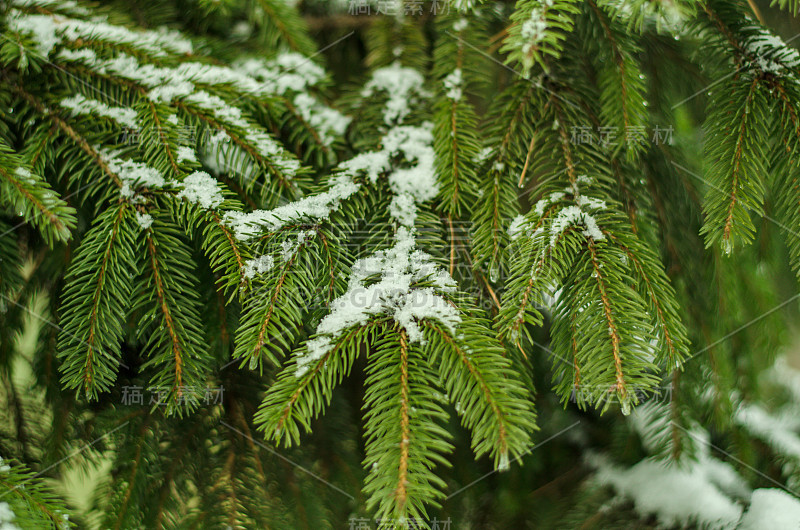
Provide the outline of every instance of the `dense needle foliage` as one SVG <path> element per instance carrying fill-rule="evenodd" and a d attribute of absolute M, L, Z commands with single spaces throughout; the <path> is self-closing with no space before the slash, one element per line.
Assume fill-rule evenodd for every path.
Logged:
<path fill-rule="evenodd" d="M 4 398 L 0 470 L 0 527 L 209 528 L 431 527 L 536 528 L 680 526 L 757 528 L 767 513 L 798 514 L 800 375 L 786 349 L 791 343 L 800 255 L 800 57 L 762 19 L 796 14 L 796 1 L 770 8 L 743 1 L 555 0 L 412 2 L 241 0 L 109 1 L 16 0 L 3 4 L 0 37 L 0 391 Z M 65 476 L 86 469 L 96 484 L 88 507 L 63 493 Z"/>

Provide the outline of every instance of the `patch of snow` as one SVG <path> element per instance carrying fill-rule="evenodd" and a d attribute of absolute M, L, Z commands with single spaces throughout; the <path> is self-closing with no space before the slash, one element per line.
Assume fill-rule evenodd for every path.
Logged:
<path fill-rule="evenodd" d="M 515 240 L 519 237 L 523 230 L 523 228 L 527 221 L 524 215 L 518 215 L 511 223 L 508 229 L 508 234 L 511 239 Z"/>
<path fill-rule="evenodd" d="M 777 358 L 774 364 L 766 374 L 769 379 L 780 385 L 790 392 L 795 402 L 800 403 L 800 371 L 792 366 L 790 364 L 785 356 L 782 356 Z"/>
<path fill-rule="evenodd" d="M 337 110 L 324 105 L 307 93 L 300 93 L 295 96 L 293 103 L 304 121 L 317 131 L 323 144 L 327 146 L 332 145 L 335 139 L 342 136 L 350 123 L 352 119 L 344 115 Z"/>
<path fill-rule="evenodd" d="M 361 171 L 365 171 L 370 181 L 373 183 L 377 182 L 377 179 L 380 174 L 389 170 L 390 166 L 389 159 L 389 153 L 385 151 L 377 151 L 373 152 L 362 153 L 340 164 L 339 167 L 345 174 L 352 176 Z"/>
<path fill-rule="evenodd" d="M 86 48 L 75 50 L 65 48 L 60 50 L 57 56 L 60 59 L 88 64 L 97 63 L 97 56 L 93 50 Z"/>
<path fill-rule="evenodd" d="M 224 200 L 221 190 L 217 181 L 207 173 L 202 171 L 196 171 L 176 184 L 183 189 L 176 195 L 180 198 L 185 198 L 189 201 L 197 204 L 206 209 L 217 208 Z"/>
<path fill-rule="evenodd" d="M 139 124 L 136 111 L 133 109 L 113 106 L 109 106 L 102 102 L 94 99 L 89 99 L 80 94 L 76 94 L 75 96 L 61 100 L 60 104 L 64 107 L 70 109 L 73 115 L 89 115 L 94 114 L 105 117 L 110 118 L 127 127 L 135 129 L 139 129 Z"/>
<path fill-rule="evenodd" d="M 529 18 L 523 22 L 519 34 L 522 41 L 522 53 L 528 55 L 545 37 L 548 26 L 545 12 L 541 7 L 534 5 L 531 10 Z"/>
<path fill-rule="evenodd" d="M 633 501 L 636 510 L 643 518 L 655 514 L 662 525 L 680 527 L 695 522 L 717 528 L 734 528 L 741 517 L 742 508 L 722 491 L 714 479 L 719 473 L 719 465 L 728 466 L 720 461 L 710 473 L 709 466 L 702 460 L 687 466 L 671 465 L 650 459 L 646 459 L 627 469 L 615 466 L 602 456 L 594 455 L 587 458 L 588 462 L 598 469 L 594 479 L 600 484 L 611 486 L 622 496 Z"/>
<path fill-rule="evenodd" d="M 306 197 L 294 202 L 269 210 L 256 210 L 250 213 L 234 212 L 228 212 L 225 216 L 225 222 L 232 229 L 239 240 L 246 241 L 255 236 L 263 230 L 275 231 L 290 222 L 304 218 L 327 219 L 331 212 L 338 208 L 339 204 L 357 191 L 359 187 L 348 175 L 338 175 L 333 180 L 333 185 L 330 189 L 324 192 Z"/>
<path fill-rule="evenodd" d="M 280 54 L 272 60 L 264 60 L 256 58 L 250 58 L 234 63 L 233 69 L 257 81 L 261 86 L 259 90 L 263 93 L 269 93 L 283 95 L 289 92 L 303 92 L 314 86 L 318 85 L 325 77 L 325 70 L 309 58 L 294 52 L 287 52 Z"/>
<path fill-rule="evenodd" d="M 565 195 L 563 192 L 552 192 L 549 197 L 543 198 L 537 202 L 534 206 L 533 210 L 536 215 L 540 217 L 544 214 L 544 210 L 550 205 L 559 201 L 563 199 Z"/>
<path fill-rule="evenodd" d="M 596 241 L 604 240 L 605 236 L 599 228 L 596 221 L 593 216 L 584 211 L 577 206 L 569 206 L 560 210 L 557 216 L 553 219 L 550 230 L 551 236 L 549 245 L 553 246 L 560 235 L 569 227 L 578 224 L 584 225 L 583 235 Z"/>
<path fill-rule="evenodd" d="M 177 150 L 177 163 L 190 162 L 197 162 L 195 151 L 191 147 L 185 146 L 180 146 Z"/>
<path fill-rule="evenodd" d="M 410 103 L 414 102 L 417 97 L 427 96 L 428 92 L 424 88 L 424 78 L 418 71 L 411 68 L 403 67 L 398 61 L 389 66 L 375 70 L 371 78 L 366 84 L 361 94 L 365 98 L 371 97 L 377 92 L 385 92 L 388 98 L 383 111 L 385 124 L 389 125 L 401 123 L 410 112 Z"/>
<path fill-rule="evenodd" d="M 121 159 L 117 156 L 117 152 L 104 150 L 100 148 L 96 148 L 101 158 L 106 164 L 111 172 L 115 173 L 122 179 L 123 183 L 131 187 L 138 185 L 148 187 L 159 188 L 163 187 L 166 183 L 161 173 L 157 170 L 143 163 L 131 160 L 125 160 Z"/>
<path fill-rule="evenodd" d="M 797 433 L 792 431 L 792 423 L 769 413 L 759 405 L 750 403 L 742 403 L 734 415 L 734 420 L 754 435 L 767 442 L 780 452 L 800 461 L 800 438 Z"/>
<path fill-rule="evenodd" d="M 31 34 L 37 43 L 37 51 L 47 58 L 56 45 L 66 42 L 74 42 L 80 39 L 90 41 L 98 41 L 127 46 L 155 57 L 162 57 L 171 54 L 187 54 L 193 51 L 192 43 L 178 31 L 164 29 L 137 31 L 131 30 L 123 26 L 108 23 L 101 17 L 95 17 L 90 20 L 75 19 L 61 15 L 25 14 L 12 9 L 8 18 L 9 29 L 21 33 Z"/>
<path fill-rule="evenodd" d="M 300 231 L 294 241 L 290 240 L 287 240 L 282 243 L 282 252 L 281 256 L 284 262 L 292 258 L 298 251 L 307 242 L 315 237 L 317 233 L 315 230 L 307 230 L 305 231 Z"/>
<path fill-rule="evenodd" d="M 412 288 L 412 284 L 427 279 L 436 268 L 430 256 L 415 249 L 416 241 L 411 229 L 401 225 L 396 234 L 394 247 L 376 252 L 371 256 L 357 261 L 353 266 L 347 292 L 333 302 L 331 311 L 318 325 L 315 337 L 307 342 L 305 351 L 297 356 L 296 377 L 303 377 L 312 363 L 322 358 L 333 346 L 335 339 L 349 328 L 366 324 L 370 317 L 377 315 L 389 315 L 406 330 L 409 342 L 423 342 L 423 337 L 418 322 L 425 319 L 436 320 L 454 335 L 461 318 L 457 308 L 451 305 L 431 287 Z M 448 291 L 455 288 L 451 278 L 445 279 L 440 269 L 433 282 L 442 290 Z M 380 280 L 368 285 L 365 280 L 376 273 L 380 273 Z"/>
<path fill-rule="evenodd" d="M 445 96 L 456 101 L 460 99 L 463 95 L 462 86 L 463 85 L 462 72 L 460 68 L 456 68 L 453 72 L 449 74 L 443 79 L 443 83 L 445 90 Z"/>
<path fill-rule="evenodd" d="M 406 227 L 413 223 L 413 219 L 416 215 L 408 211 L 412 204 L 420 203 L 433 199 L 438 192 L 439 188 L 435 175 L 435 152 L 432 146 L 433 139 L 431 123 L 426 123 L 421 127 L 401 126 L 395 127 L 389 131 L 382 141 L 385 150 L 391 154 L 403 154 L 406 160 L 416 163 L 410 167 L 397 168 L 389 174 L 389 181 L 391 189 L 397 196 L 408 195 L 411 199 L 399 199 L 393 202 L 393 210 L 400 216 L 395 218 Z"/>
<path fill-rule="evenodd" d="M 11 508 L 8 502 L 2 501 L 4 502 L 0 502 L 0 530 L 20 530 L 20 528 L 11 522 L 15 519 L 16 515 Z"/>
<path fill-rule="evenodd" d="M 151 227 L 153 222 L 153 218 L 150 214 L 137 212 L 135 212 L 135 217 L 138 224 L 142 230 L 146 230 Z"/>
<path fill-rule="evenodd" d="M 578 196 L 576 201 L 578 205 L 585 208 L 597 210 L 599 209 L 601 210 L 607 208 L 606 202 L 602 200 L 582 195 Z"/>
<path fill-rule="evenodd" d="M 256 275 L 265 273 L 272 269 L 274 265 L 274 257 L 267 255 L 263 255 L 246 261 L 243 267 L 243 273 L 246 278 L 251 279 L 255 277 Z"/>
<path fill-rule="evenodd" d="M 759 27 L 745 28 L 755 32 L 755 36 L 749 38 L 746 46 L 749 53 L 753 55 L 759 67 L 764 71 L 779 75 L 785 73 L 787 69 L 795 69 L 800 66 L 800 53 L 794 48 L 787 46 L 783 40 L 766 29 Z"/>
<path fill-rule="evenodd" d="M 489 159 L 495 149 L 491 147 L 483 147 L 477 154 L 475 160 L 476 162 L 481 163 Z"/>
<path fill-rule="evenodd" d="M 18 166 L 14 172 L 15 176 L 21 180 L 29 184 L 34 184 L 35 180 L 31 172 L 26 167 Z"/>
<path fill-rule="evenodd" d="M 796 497 L 777 488 L 759 488 L 754 491 L 752 495 L 749 508 L 742 519 L 738 530 L 767 530 L 800 528 L 800 502 Z"/>

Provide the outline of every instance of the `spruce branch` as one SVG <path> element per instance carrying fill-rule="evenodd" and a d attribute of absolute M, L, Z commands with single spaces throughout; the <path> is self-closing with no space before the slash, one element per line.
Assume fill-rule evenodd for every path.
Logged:
<path fill-rule="evenodd" d="M 8 463 L 0 457 L 0 496 L 4 505 L 4 510 L 10 510 L 11 518 L 7 519 L 8 511 L 4 516 L 4 524 L 12 524 L 16 527 L 20 528 L 47 527 L 68 529 L 76 525 L 69 520 L 70 512 L 66 507 L 66 503 L 58 497 L 46 480 L 38 474 L 32 473 L 25 465 L 17 463 Z"/>
<path fill-rule="evenodd" d="M 719 244 L 726 254 L 730 254 L 737 242 L 746 244 L 752 241 L 755 230 L 749 211 L 759 214 L 763 212 L 764 187 L 761 178 L 765 171 L 764 164 L 766 156 L 763 144 L 755 139 L 765 137 L 769 129 L 768 104 L 758 78 L 744 76 L 728 83 L 721 91 L 723 97 L 717 98 L 705 126 L 709 134 L 705 146 L 705 154 L 708 165 L 707 174 L 709 185 L 704 204 L 706 219 L 702 232 L 706 236 L 706 246 Z"/>
<path fill-rule="evenodd" d="M 472 445 L 477 457 L 487 454 L 492 458 L 497 469 L 507 469 L 510 461 L 515 459 L 527 451 L 530 444 L 528 433 L 536 428 L 535 420 L 528 392 L 513 375 L 512 363 L 504 356 L 505 352 L 501 344 L 493 339 L 489 333 L 487 323 L 473 316 L 465 315 L 460 335 L 456 338 L 434 322 L 426 322 L 425 326 L 434 356 L 430 362 L 438 367 L 439 377 L 451 403 L 462 418 L 462 423 L 472 434 Z"/>
<path fill-rule="evenodd" d="M 433 469 L 436 465 L 447 466 L 448 462 L 443 453 L 451 451 L 450 434 L 439 425 L 447 416 L 434 392 L 437 378 L 418 348 L 409 344 L 405 331 L 396 329 L 378 339 L 370 356 L 373 362 L 369 364 L 365 397 L 366 455 L 363 465 L 369 472 L 363 489 L 370 497 L 368 505 L 376 510 L 379 517 L 427 520 L 425 505 L 437 506 L 442 498 L 443 481 L 434 474 Z"/>
<path fill-rule="evenodd" d="M 151 367 L 156 371 L 150 383 L 155 388 L 165 393 L 166 414 L 189 412 L 199 404 L 199 392 L 205 387 L 207 357 L 203 352 L 203 346 L 206 342 L 202 330 L 199 301 L 193 286 L 196 281 L 191 271 L 192 260 L 189 249 L 179 237 L 180 229 L 169 218 L 156 214 L 150 226 L 140 231 L 139 244 L 142 249 L 143 273 L 137 284 L 133 309 L 141 313 L 136 337 L 143 341 L 149 359 L 143 366 L 143 370 Z"/>
<path fill-rule="evenodd" d="M 518 0 L 511 18 L 512 25 L 508 29 L 508 35 L 500 52 L 508 52 L 508 62 L 518 62 L 522 67 L 523 73 L 527 74 L 536 65 L 546 69 L 546 60 L 559 58 L 564 48 L 563 41 L 574 28 L 575 17 L 579 12 L 579 8 L 573 0 L 556 0 L 550 1 L 528 0 Z"/>
<path fill-rule="evenodd" d="M 601 66 L 598 73 L 598 85 L 600 89 L 600 117 L 604 127 L 611 126 L 621 130 L 628 159 L 634 159 L 643 148 L 643 143 L 636 135 L 636 131 L 642 132 L 647 124 L 644 77 L 636 60 L 639 49 L 631 36 L 625 32 L 617 18 L 608 16 L 594 1 L 589 1 L 588 5 L 592 18 L 590 22 L 592 26 L 602 28 L 602 39 L 595 39 L 606 44 L 597 51 L 606 59 L 601 61 Z"/>
<path fill-rule="evenodd" d="M 120 344 L 124 330 L 125 318 L 132 294 L 133 271 L 135 267 L 134 249 L 137 229 L 130 206 L 125 203 L 120 203 L 99 215 L 92 228 L 83 238 L 67 274 L 68 283 L 62 298 L 59 343 L 63 384 L 68 388 L 73 388 L 91 398 L 96 398 L 99 392 L 106 392 L 112 387 L 121 358 Z"/>
<path fill-rule="evenodd" d="M 24 165 L 22 159 L 13 153 L 12 149 L 0 140 L 0 196 L 7 207 L 24 217 L 26 221 L 38 227 L 50 246 L 69 239 L 71 232 L 75 227 L 75 210 L 69 206 L 52 190 L 47 182 Z"/>

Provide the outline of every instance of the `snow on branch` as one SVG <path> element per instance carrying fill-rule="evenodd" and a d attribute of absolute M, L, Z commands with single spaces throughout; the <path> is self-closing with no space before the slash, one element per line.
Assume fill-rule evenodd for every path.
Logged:
<path fill-rule="evenodd" d="M 73 115 L 91 115 L 93 114 L 109 118 L 116 121 L 122 125 L 132 128 L 139 128 L 136 111 L 132 109 L 114 106 L 109 106 L 102 102 L 94 99 L 87 98 L 80 94 L 64 99 L 59 103 L 64 107 L 70 109 Z"/>
<path fill-rule="evenodd" d="M 96 16 L 89 20 L 82 20 L 68 17 L 37 14 L 28 14 L 12 9 L 8 17 L 9 28 L 19 33 L 32 34 L 37 42 L 37 51 L 46 58 L 56 46 L 66 41 L 75 41 L 80 39 L 86 41 L 99 41 L 119 45 L 125 45 L 156 57 L 163 57 L 173 54 L 192 54 L 193 48 L 191 40 L 183 36 L 180 32 L 164 29 L 144 31 L 140 30 L 135 31 L 107 22 L 104 16 Z"/>
<path fill-rule="evenodd" d="M 447 272 L 437 266 L 429 255 L 417 249 L 414 224 L 418 205 L 434 198 L 439 191 L 435 175 L 432 124 L 426 123 L 419 127 L 399 124 L 390 129 L 380 142 L 384 150 L 373 154 L 366 162 L 380 162 L 382 170 L 392 160 L 401 160 L 388 174 L 388 182 L 394 195 L 389 206 L 389 214 L 398 224 L 393 247 L 375 252 L 372 256 L 357 261 L 353 266 L 347 291 L 332 303 L 332 310 L 318 325 L 315 338 L 307 342 L 305 353 L 298 355 L 296 377 L 302 377 L 312 363 L 321 358 L 334 346 L 335 339 L 350 327 L 365 325 L 370 318 L 380 315 L 391 316 L 405 331 L 410 343 L 423 342 L 422 333 L 417 322 L 426 318 L 438 321 L 454 336 L 461 319 L 459 310 L 436 292 L 452 293 L 457 285 Z M 421 89 L 421 77 L 416 71 L 402 68 L 396 64 L 376 71 L 364 91 L 365 95 L 379 87 L 390 92 L 384 115 L 388 123 L 401 122 L 410 110 L 399 105 L 400 98 L 406 105 L 409 92 Z M 417 283 L 431 280 L 434 287 L 413 287 Z M 381 278 L 375 283 L 367 284 L 368 278 L 378 273 Z M 376 176 L 378 171 L 372 171 L 371 176 Z"/>

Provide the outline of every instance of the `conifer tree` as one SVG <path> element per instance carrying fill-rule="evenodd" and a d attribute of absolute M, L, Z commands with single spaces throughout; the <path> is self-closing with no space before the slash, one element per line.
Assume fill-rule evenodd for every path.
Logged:
<path fill-rule="evenodd" d="M 319 528 L 323 527 L 628 528 L 638 527 L 795 528 L 800 524 L 800 364 L 792 350 L 800 249 L 800 53 L 777 33 L 792 34 L 797 2 L 603 0 L 429 1 L 152 1 L 12 0 L 3 4 L 0 31 L 0 385 L 6 406 L 0 436 L 0 528 Z M 69 481 L 92 483 L 90 499 L 69 494 Z"/>

